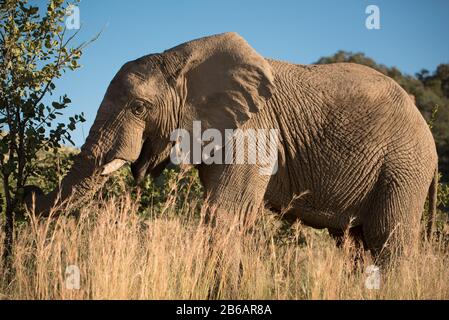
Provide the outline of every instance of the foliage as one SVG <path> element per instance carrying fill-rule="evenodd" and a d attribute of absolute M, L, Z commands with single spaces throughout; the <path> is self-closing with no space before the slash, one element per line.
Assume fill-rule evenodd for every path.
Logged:
<path fill-rule="evenodd" d="M 437 232 L 440 232 L 449 226 L 449 214 L 447 214 L 449 209 L 449 184 L 445 183 L 439 183 L 438 187 L 437 208 L 439 208 L 437 211 L 436 222 Z"/>
<path fill-rule="evenodd" d="M 342 62 L 349 62 L 367 65 L 396 80 L 409 94 L 413 95 L 417 106 L 427 121 L 432 123 L 432 131 L 435 138 L 439 157 L 439 169 L 443 175 L 442 179 L 445 183 L 449 181 L 449 64 L 440 64 L 437 68 L 435 72 L 431 73 L 427 70 L 423 70 L 414 76 L 407 75 L 402 73 L 395 67 L 387 67 L 381 64 L 376 63 L 373 59 L 367 57 L 362 53 L 355 53 L 339 51 L 332 56 L 320 58 L 317 62 L 319 64 Z M 434 110 L 439 110 L 436 114 Z"/>
<path fill-rule="evenodd" d="M 438 187 L 438 205 L 447 208 L 449 208 L 449 185 L 447 184 L 442 184 L 440 183 Z"/>
<path fill-rule="evenodd" d="M 5 209 L 7 242 L 12 237 L 13 213 L 21 202 L 21 189 L 31 177 L 38 178 L 42 173 L 37 158 L 40 151 L 56 150 L 64 143 L 72 143 L 70 132 L 76 128 L 76 124 L 85 120 L 82 114 L 70 117 L 68 124 L 54 122 L 71 101 L 66 95 L 48 105 L 43 104 L 44 97 L 52 94 L 55 88 L 55 82 L 67 69 L 74 70 L 79 67 L 78 61 L 85 45 L 73 48 L 69 46 L 76 33 L 67 38 L 64 22 L 67 6 L 63 0 L 50 0 L 45 10 L 28 4 L 26 0 L 0 0 L 0 132 L 0 160 L 1 168 L 0 172 L 3 186 L 2 197 L 5 201 Z"/>
<path fill-rule="evenodd" d="M 130 193 L 133 200 L 137 200 L 139 203 L 138 213 L 144 216 L 150 216 L 156 214 L 162 213 L 166 210 L 167 203 L 171 203 L 172 208 L 177 209 L 171 213 L 182 212 L 187 206 L 193 210 L 198 209 L 202 202 L 203 198 L 202 187 L 196 169 L 184 170 L 177 166 L 170 165 L 162 172 L 161 176 L 155 178 L 148 176 L 140 185 L 136 187 L 129 167 L 124 167 L 112 176 L 103 188 L 101 194 L 102 198 L 120 197 L 125 193 Z"/>
<path fill-rule="evenodd" d="M 55 189 L 72 166 L 73 162 L 73 156 L 79 153 L 77 149 L 65 147 L 62 147 L 54 150 L 57 152 L 42 152 L 38 153 L 35 165 L 35 174 L 31 176 L 28 182 L 32 185 L 41 186 L 43 192 L 47 193 Z"/>

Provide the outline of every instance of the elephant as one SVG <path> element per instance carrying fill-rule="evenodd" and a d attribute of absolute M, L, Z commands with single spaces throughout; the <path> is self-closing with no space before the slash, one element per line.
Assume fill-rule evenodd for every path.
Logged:
<path fill-rule="evenodd" d="M 417 232 L 426 199 L 429 194 L 429 215 L 436 211 L 437 157 L 435 143 L 428 125 L 410 97 L 394 80 L 369 67 L 350 63 L 337 63 L 325 65 L 300 65 L 264 58 L 237 33 L 229 32 L 190 41 L 160 53 L 150 54 L 124 64 L 109 85 L 87 138 L 71 169 L 56 189 L 48 194 L 36 191 L 28 193 L 26 203 L 38 213 L 44 215 L 54 206 L 70 197 L 81 201 L 92 195 L 107 179 L 109 174 L 129 162 L 135 181 L 140 182 L 149 174 L 159 173 L 169 161 L 173 144 L 170 134 L 178 127 L 192 133 L 194 121 L 201 121 L 203 131 L 212 128 L 224 133 L 228 129 L 276 129 L 279 134 L 277 149 L 277 171 L 272 174 L 260 174 L 260 163 L 220 164 L 195 163 L 209 203 L 218 210 L 244 215 L 266 207 L 288 219 L 301 221 L 304 225 L 329 230 L 330 234 L 338 238 L 347 230 L 377 257 L 390 253 L 419 238 Z"/>

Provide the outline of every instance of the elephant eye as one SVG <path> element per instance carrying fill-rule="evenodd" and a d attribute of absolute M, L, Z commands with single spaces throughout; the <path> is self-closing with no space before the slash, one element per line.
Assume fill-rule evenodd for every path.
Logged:
<path fill-rule="evenodd" d="M 143 102 L 141 101 L 135 101 L 132 105 L 132 111 L 134 115 L 140 117 L 145 113 L 146 109 L 146 108 Z"/>

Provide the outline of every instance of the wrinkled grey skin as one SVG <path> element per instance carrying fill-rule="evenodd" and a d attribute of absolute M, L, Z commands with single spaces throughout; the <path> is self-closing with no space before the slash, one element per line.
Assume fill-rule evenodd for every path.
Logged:
<path fill-rule="evenodd" d="M 350 227 L 373 253 L 390 252 L 399 246 L 399 238 L 418 239 L 416 232 L 428 191 L 431 186 L 430 207 L 435 208 L 437 157 L 434 140 L 425 121 L 406 92 L 394 81 L 372 69 L 360 65 L 343 63 L 327 65 L 298 65 L 264 59 L 236 33 L 226 33 L 189 42 L 159 54 L 148 55 L 125 64 L 113 79 L 106 93 L 88 137 L 71 170 L 63 180 L 61 187 L 47 195 L 36 195 L 35 212 L 46 214 L 60 193 L 60 202 L 72 194 L 77 201 L 90 196 L 108 177 L 100 175 L 105 165 L 118 158 L 131 162 L 134 178 L 140 182 L 147 174 L 161 170 L 168 160 L 171 146 L 170 133 L 177 128 L 191 129 L 193 120 L 201 120 L 203 129 L 277 128 L 280 134 L 278 171 L 274 176 L 259 175 L 258 165 L 197 165 L 201 179 L 211 204 L 219 210 L 243 214 L 256 211 L 264 204 L 276 212 L 291 206 L 285 217 L 301 220 L 304 224 L 318 228 L 327 228 L 336 237 Z M 308 192 L 292 203 L 292 198 L 304 191 Z"/>

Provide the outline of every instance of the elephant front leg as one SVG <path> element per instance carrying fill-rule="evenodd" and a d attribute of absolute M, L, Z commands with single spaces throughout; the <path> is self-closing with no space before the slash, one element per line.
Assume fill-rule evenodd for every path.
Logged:
<path fill-rule="evenodd" d="M 235 291 L 238 296 L 244 272 L 248 272 L 244 257 L 244 248 L 250 235 L 248 231 L 252 229 L 263 208 L 263 200 L 270 176 L 260 175 L 257 166 L 247 165 L 200 165 L 199 170 L 200 178 L 205 189 L 208 222 L 212 228 L 209 253 L 212 261 L 216 260 L 216 266 L 214 274 L 214 286 L 210 288 L 210 297 L 219 298 L 225 283 Z"/>
<path fill-rule="evenodd" d="M 239 225 L 248 227 L 254 224 L 262 210 L 264 205 L 263 201 L 267 186 L 271 176 L 262 174 L 260 169 L 257 165 L 241 164 L 235 164 L 233 165 L 202 165 L 198 168 L 201 181 L 205 189 L 206 202 L 208 206 L 208 211 L 212 219 L 217 222 L 226 219 L 229 223 L 229 219 Z"/>

